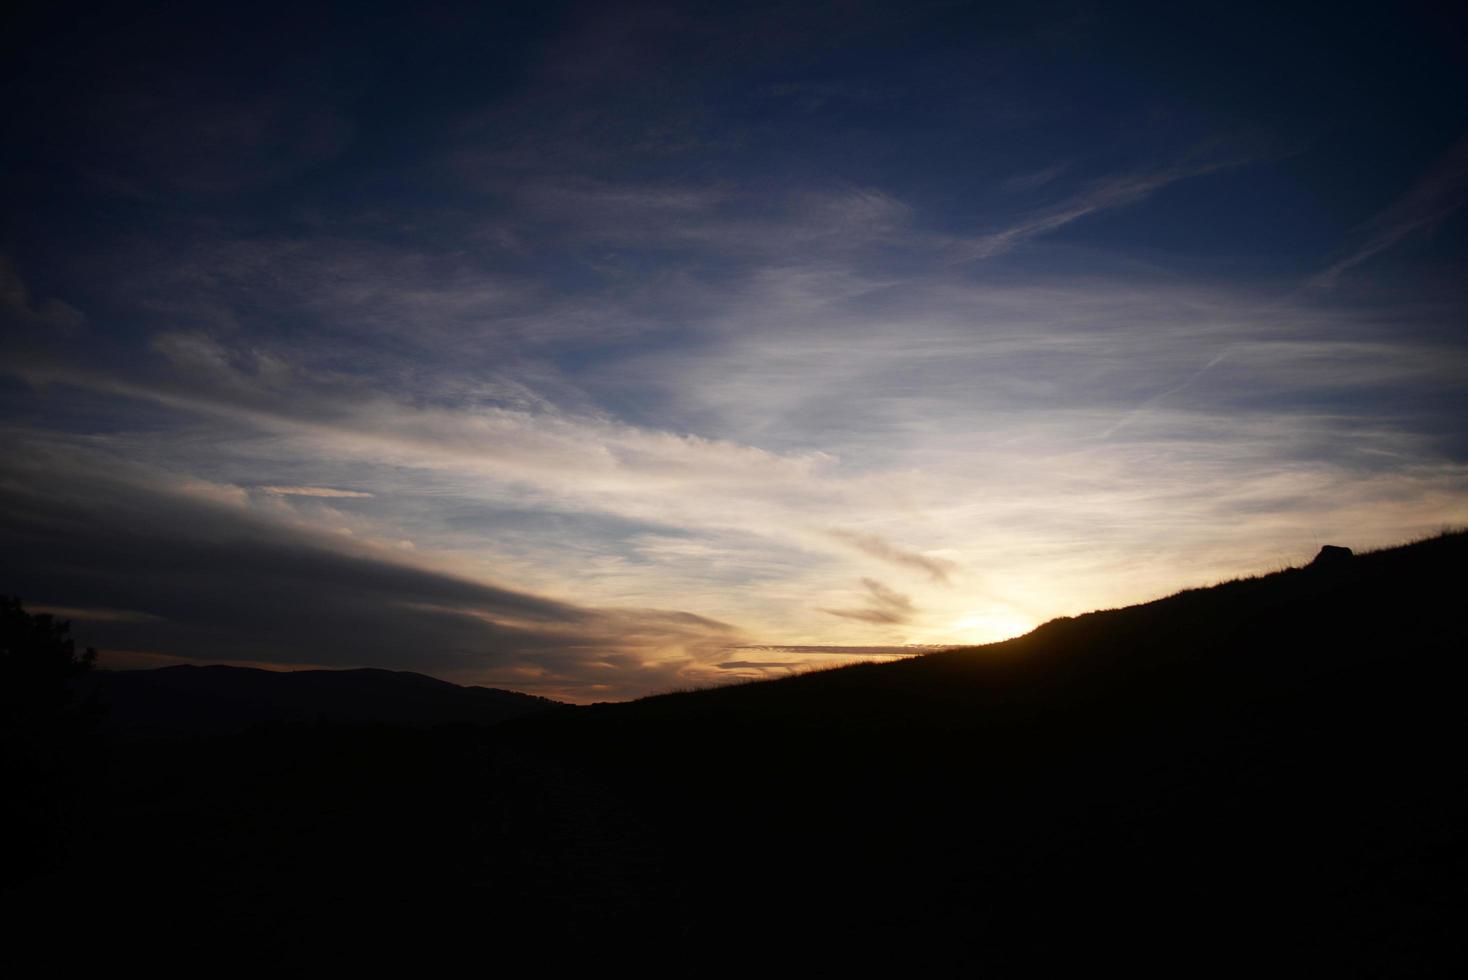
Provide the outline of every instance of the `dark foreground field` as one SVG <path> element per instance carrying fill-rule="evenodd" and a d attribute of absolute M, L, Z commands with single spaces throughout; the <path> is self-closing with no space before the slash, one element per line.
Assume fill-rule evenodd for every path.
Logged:
<path fill-rule="evenodd" d="M 428 972 L 466 953 L 475 972 L 499 971 L 525 956 L 550 969 L 576 960 L 705 973 L 735 964 L 779 972 L 881 966 L 912 972 L 979 967 L 1001 976 L 1069 967 L 1401 976 L 1458 972 L 1468 911 L 1468 797 L 1463 766 L 1468 535 L 1463 534 L 1186 593 L 1145 605 L 1058 621 L 1004 644 L 626 704 L 541 710 L 492 725 L 363 724 L 289 717 L 228 734 L 104 732 L 66 770 L 70 834 L 10 835 L 5 950 L 137 965 L 174 960 L 202 969 L 248 960 L 282 972 L 387 963 L 405 957 Z"/>

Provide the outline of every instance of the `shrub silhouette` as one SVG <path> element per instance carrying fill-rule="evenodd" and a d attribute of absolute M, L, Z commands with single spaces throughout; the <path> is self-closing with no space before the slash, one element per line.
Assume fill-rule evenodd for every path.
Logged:
<path fill-rule="evenodd" d="M 6 817 L 13 822 L 6 848 L 11 852 L 4 861 L 5 877 L 22 877 L 48 866 L 60 855 L 80 788 L 95 756 L 91 742 L 96 712 L 92 704 L 78 700 L 75 680 L 93 666 L 97 652 L 89 648 L 79 655 L 69 634 L 70 624 L 47 614 L 29 614 L 17 598 L 0 597 L 0 784 L 9 800 Z"/>
<path fill-rule="evenodd" d="M 80 657 L 76 654 L 74 641 L 69 637 L 70 623 L 46 614 L 27 614 L 18 598 L 0 597 L 0 722 L 8 733 L 18 726 L 25 727 L 57 720 L 72 700 L 70 681 L 93 665 L 97 652 L 89 647 Z"/>

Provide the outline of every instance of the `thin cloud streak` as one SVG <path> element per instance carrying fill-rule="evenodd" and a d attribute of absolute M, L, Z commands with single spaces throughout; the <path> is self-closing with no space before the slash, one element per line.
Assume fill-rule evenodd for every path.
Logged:
<path fill-rule="evenodd" d="M 864 646 L 858 645 L 834 646 L 780 644 L 750 644 L 736 647 L 732 649 L 803 654 L 826 654 L 836 656 L 881 656 L 900 657 L 917 655 L 946 648 L 941 645 L 912 644 L 900 646 Z"/>
<path fill-rule="evenodd" d="M 1179 167 L 1155 172 L 1109 177 L 1097 181 L 1087 190 L 1047 208 L 1036 211 L 1001 230 L 969 239 L 955 244 L 956 262 L 989 259 L 1009 251 L 1030 239 L 1048 234 L 1091 215 L 1140 203 L 1161 189 L 1182 180 L 1207 175 L 1229 167 L 1244 165 L 1244 160 L 1189 167 Z M 1056 175 L 1041 171 L 1045 184 Z"/>
<path fill-rule="evenodd" d="M 49 615 L 62 620 L 77 620 L 85 622 L 124 623 L 148 623 L 161 621 L 161 617 L 141 611 L 94 608 L 82 608 L 31 604 L 28 610 L 33 613 Z"/>
<path fill-rule="evenodd" d="M 271 486 L 267 485 L 257 488 L 263 492 L 283 496 L 297 496 L 327 498 L 354 499 L 364 499 L 374 497 L 372 493 L 323 487 L 285 486 Z"/>
<path fill-rule="evenodd" d="M 897 592 L 879 581 L 864 577 L 861 582 L 867 591 L 866 607 L 841 609 L 822 608 L 822 612 L 841 618 L 879 625 L 889 626 L 909 623 L 917 612 L 910 597 Z"/>
<path fill-rule="evenodd" d="M 1150 398 L 1135 409 L 1124 416 L 1102 433 L 1101 439 L 1109 439 L 1142 415 L 1166 399 L 1190 387 L 1214 367 L 1225 359 L 1230 351 L 1224 350 L 1216 355 L 1182 382 Z"/>
<path fill-rule="evenodd" d="M 837 530 L 829 532 L 837 539 L 850 544 L 863 553 L 883 561 L 898 565 L 922 570 L 933 580 L 946 585 L 951 583 L 950 575 L 958 569 L 955 563 L 939 558 L 934 558 L 898 548 L 877 534 Z"/>
<path fill-rule="evenodd" d="M 1468 137 L 1462 137 L 1406 195 L 1366 223 L 1359 231 L 1359 241 L 1342 256 L 1309 280 L 1308 287 L 1327 290 L 1335 287 L 1345 273 L 1412 236 L 1429 231 L 1468 202 Z"/>

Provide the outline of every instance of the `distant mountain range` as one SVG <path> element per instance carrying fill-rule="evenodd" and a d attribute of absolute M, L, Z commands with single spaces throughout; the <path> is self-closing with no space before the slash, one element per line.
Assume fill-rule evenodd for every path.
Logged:
<path fill-rule="evenodd" d="M 84 681 L 103 707 L 106 728 L 137 734 L 228 734 L 267 724 L 380 724 L 416 727 L 447 725 L 490 725 L 564 707 L 563 703 L 522 693 L 476 686 L 461 686 L 416 673 L 375 669 L 275 671 L 219 665 L 179 665 L 150 670 L 91 672 Z"/>

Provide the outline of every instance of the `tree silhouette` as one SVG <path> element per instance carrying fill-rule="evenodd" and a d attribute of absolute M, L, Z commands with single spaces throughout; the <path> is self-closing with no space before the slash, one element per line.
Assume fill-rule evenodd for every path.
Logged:
<path fill-rule="evenodd" d="M 92 667 L 97 652 L 89 647 L 80 657 L 75 653 L 75 642 L 69 637 L 70 623 L 46 614 L 33 615 L 25 611 L 18 598 L 0 596 L 0 723 L 6 731 L 56 721 L 74 699 L 70 680 Z"/>
<path fill-rule="evenodd" d="M 95 758 L 90 741 L 96 713 L 94 706 L 79 699 L 74 681 L 93 666 L 97 652 L 89 648 L 79 655 L 69 634 L 70 624 L 47 614 L 29 614 L 17 598 L 0 597 L 0 792 L 9 797 L 6 816 L 13 823 L 6 846 L 3 877 L 23 876 L 49 866 L 60 855 L 82 786 Z"/>

